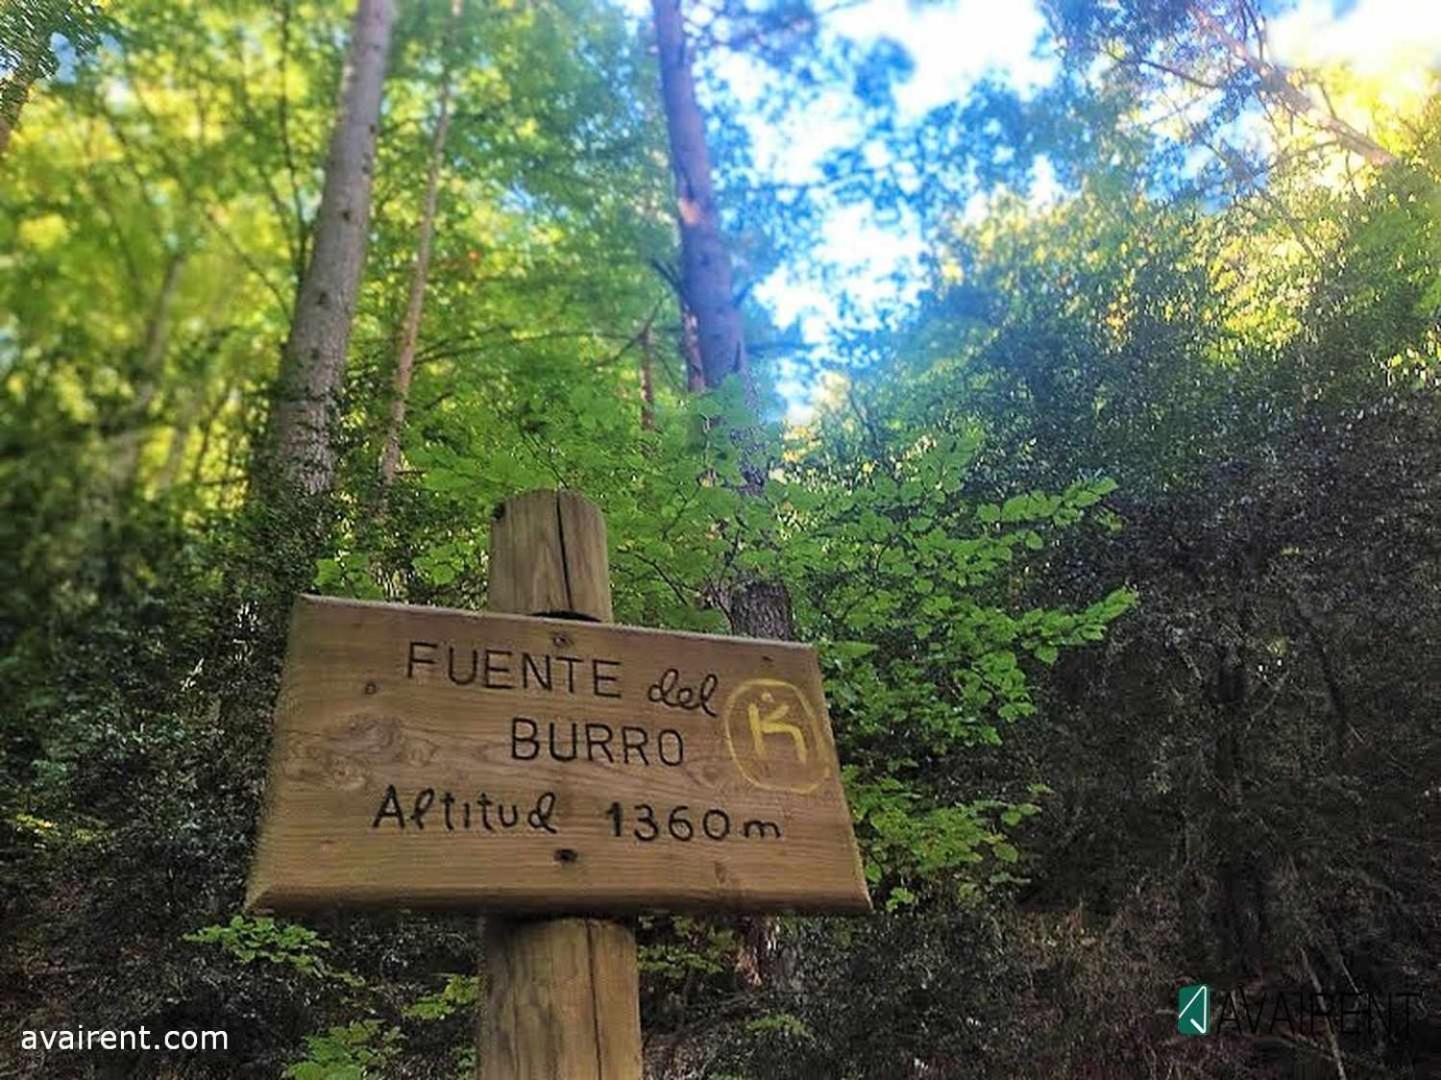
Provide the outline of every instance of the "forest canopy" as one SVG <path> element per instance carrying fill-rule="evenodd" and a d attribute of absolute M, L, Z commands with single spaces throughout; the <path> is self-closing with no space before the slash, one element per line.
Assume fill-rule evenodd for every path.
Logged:
<path fill-rule="evenodd" d="M 535 487 L 581 492 L 605 514 L 616 622 L 815 644 L 874 916 L 851 919 L 650 914 L 636 918 L 647 1075 L 657 1078 L 1424 1077 L 1441 1068 L 1441 402 L 1441 45 L 1426 12 L 1384 57 L 1335 47 L 1380 0 L 1037 0 L 1033 73 L 930 76 L 936 57 L 910 54 L 882 1 L 814 5 L 804 0 L 266 0 L 4 0 L 0 17 L 0 979 L 0 1072 L 13 1076 L 446 1077 L 474 1074 L 476 1015 L 486 997 L 474 918 L 395 911 L 274 918 L 242 914 L 290 608 L 300 592 L 477 610 L 487 606 L 487 540 L 497 506 Z M 140 1028 L 229 1032 L 225 1051 L 156 1053 L 22 1049 L 22 1032 Z M 1176 991 L 1196 983 L 1247 1007 L 1202 1039 L 1177 1035 Z M 934 3 L 893 10 L 988 35 L 986 5 Z M 1392 1009 L 1388 1022 L 1336 1023 L 1337 993 Z M 910 256 L 856 271 L 883 233 Z M 1276 1022 L 1287 993 L 1323 1018 Z"/>

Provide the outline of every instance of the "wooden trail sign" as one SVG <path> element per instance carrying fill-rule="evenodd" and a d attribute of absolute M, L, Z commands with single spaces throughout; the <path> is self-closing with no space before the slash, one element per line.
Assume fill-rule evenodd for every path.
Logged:
<path fill-rule="evenodd" d="M 596 508 L 574 492 L 533 491 L 498 507 L 491 535 L 489 602 L 496 614 L 304 597 L 296 604 L 276 716 L 265 807 L 247 895 L 248 910 L 361 903 L 487 909 L 516 916 L 485 918 L 486 999 L 477 1028 L 477 1063 L 484 1080 L 642 1080 L 636 937 L 624 922 L 574 915 L 669 907 L 860 912 L 869 910 L 813 650 L 788 643 L 668 633 L 607 625 L 612 617 L 604 522 Z M 572 917 L 529 918 L 547 910 L 570 912 Z"/>
<path fill-rule="evenodd" d="M 869 907 L 813 648 L 789 643 L 659 631 L 588 622 L 307 597 L 297 601 L 278 704 L 264 818 L 246 900 L 249 909 L 288 910 L 340 903 L 523 911 L 614 912 L 656 908 L 865 912 Z"/>

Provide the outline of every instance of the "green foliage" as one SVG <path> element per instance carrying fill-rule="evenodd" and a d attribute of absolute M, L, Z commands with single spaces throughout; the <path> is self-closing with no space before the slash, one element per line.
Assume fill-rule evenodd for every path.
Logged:
<path fill-rule="evenodd" d="M 324 1034 L 305 1036 L 307 1054 L 303 1060 L 288 1065 L 282 1074 L 287 1080 L 361 1080 L 389 1075 L 388 1070 L 396 1061 L 402 1036 L 397 1028 L 383 1025 L 379 1020 L 366 1020 L 329 1028 Z"/>
<path fill-rule="evenodd" d="M 647 1030 L 668 1030 L 683 1026 L 691 1017 L 721 1012 L 733 989 L 736 959 L 743 944 L 735 927 L 723 921 L 678 915 L 641 917 L 637 922 L 638 958 L 642 989 L 642 1017 Z"/>
<path fill-rule="evenodd" d="M 477 976 L 447 975 L 444 986 L 437 992 L 422 997 L 402 1010 L 402 1015 L 417 1020 L 441 1020 L 450 1017 L 459 1010 L 473 1008 L 478 998 L 479 984 Z"/>
<path fill-rule="evenodd" d="M 994 810 L 1010 808 L 986 790 L 959 797 L 950 772 L 976 747 L 1000 745 L 1003 725 L 1034 715 L 1025 658 L 1053 665 L 1063 648 L 1100 640 L 1106 626 L 1134 605 L 1135 594 L 1122 588 L 1080 609 L 1040 608 L 1016 612 L 1011 594 L 1032 555 L 1090 518 L 1116 485 L 1110 480 L 1074 481 L 1052 495 L 1036 490 L 994 503 L 967 495 L 984 442 L 979 425 L 965 421 L 936 423 L 906 391 L 868 380 L 855 386 L 861 416 L 836 413 L 798 441 L 788 452 L 784 483 L 774 484 L 777 568 L 790 585 L 803 635 L 821 646 L 828 697 L 847 768 L 844 778 L 866 855 L 866 876 L 888 907 L 912 905 L 921 896 L 975 899 L 983 890 L 1015 880 L 1002 866 L 1019 858 Z M 867 418 L 875 413 L 889 417 L 884 427 Z"/>
<path fill-rule="evenodd" d="M 54 75 L 61 64 L 55 47 L 79 57 L 95 48 L 102 32 L 109 28 L 100 5 L 83 0 L 16 0 L 0 10 L 0 70 L 6 74 L 0 85 L 0 111 L 11 121 L 11 85 L 17 83 L 28 83 Z"/>
<path fill-rule="evenodd" d="M 813 1040 L 814 1036 L 805 1023 L 793 1014 L 783 1013 L 767 1013 L 747 1022 L 744 1029 L 749 1033 L 755 1035 L 779 1034 L 794 1039 Z"/>
<path fill-rule="evenodd" d="M 1279 134 L 1263 191 L 1229 177 L 1199 198 L 1177 178 L 1176 131 L 1136 131 L 1158 88 L 1096 45 L 1209 66 L 1220 54 L 1154 5 L 1050 4 L 1052 26 L 1070 26 L 1063 81 L 1023 104 L 989 89 L 919 129 L 876 123 L 869 135 L 905 147 L 917 191 L 837 172 L 837 191 L 925 214 L 933 246 L 922 298 L 885 327 L 836 337 L 813 421 L 759 427 L 736 380 L 709 396 L 685 389 L 682 317 L 660 267 L 671 259 L 673 196 L 645 34 L 611 5 L 466 3 L 448 45 L 449 4 L 405 5 L 388 82 L 371 241 L 339 424 L 337 488 L 321 507 L 267 501 L 249 485 L 318 195 L 349 5 L 146 3 L 118 6 L 104 36 L 82 4 L 11 4 L 0 17 L 0 68 L 53 56 L 51 32 L 88 57 L 36 89 L 0 166 L 0 890 L 5 1027 L 212 1028 L 256 1034 L 223 1056 L 136 1066 L 201 1076 L 380 1077 L 473 1072 L 476 951 L 472 918 L 320 913 L 302 923 L 236 915 L 254 829 L 288 605 L 295 589 L 464 607 L 485 605 L 488 524 L 498 503 L 528 486 L 582 490 L 606 513 L 618 621 L 723 633 L 732 587 L 761 577 L 786 584 L 800 638 L 816 644 L 876 915 L 866 920 L 639 918 L 642 1006 L 659 1074 L 765 1077 L 1268 1075 L 1254 1046 L 1220 1039 L 1184 1060 L 1155 1015 L 1176 979 L 1301 978 L 1303 956 L 1329 985 L 1351 979 L 1435 993 L 1438 741 L 1437 377 L 1441 247 L 1441 112 L 1377 119 L 1395 164 L 1342 179 L 1313 126 Z M 418 361 L 395 483 L 376 475 L 445 49 L 458 79 Z M 718 147 L 750 271 L 765 271 L 817 208 L 752 191 L 743 145 Z M 1048 207 L 996 190 L 982 218 L 961 212 L 973 182 L 1018 182 L 1035 152 L 1051 154 L 1066 195 Z M 765 416 L 781 411 L 772 387 L 794 337 L 748 311 Z M 1347 1070 L 1409 1068 L 1394 1045 L 1356 1049 Z M 1214 118 L 1234 121 L 1255 89 L 1238 68 Z M 769 466 L 762 491 L 747 491 L 741 453 Z M 131 1066 L 78 1054 L 76 1076 Z M 869 109 L 883 104 L 873 64 L 863 79 Z"/>
<path fill-rule="evenodd" d="M 314 931 L 297 923 L 279 922 L 269 917 L 248 917 L 235 914 L 228 923 L 208 926 L 183 936 L 183 940 L 194 943 L 215 945 L 245 965 L 259 960 L 290 968 L 298 973 L 322 979 L 330 979 L 350 987 L 363 987 L 364 981 L 354 974 L 329 967 L 320 954 L 320 950 L 329 950 L 331 945 Z"/>

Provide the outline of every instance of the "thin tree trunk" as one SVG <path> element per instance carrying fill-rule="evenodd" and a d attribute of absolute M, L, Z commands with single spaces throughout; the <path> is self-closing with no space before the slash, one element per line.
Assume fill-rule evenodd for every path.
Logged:
<path fill-rule="evenodd" d="M 340 112 L 332 134 L 321 201 L 314 227 L 310 259 L 300 287 L 290 333 L 282 359 L 266 472 L 292 492 L 318 496 L 331 488 L 335 464 L 332 434 L 333 415 L 345 368 L 347 350 L 366 253 L 375 154 L 388 49 L 394 13 L 391 0 L 358 0 L 342 86 Z"/>
<path fill-rule="evenodd" d="M 659 56 L 663 100 L 677 194 L 677 214 L 681 233 L 683 306 L 694 314 L 696 339 L 706 386 L 716 388 L 730 375 L 748 376 L 742 318 L 733 298 L 731 265 L 719 224 L 702 113 L 697 102 L 691 59 L 678 0 L 652 0 Z M 747 379 L 747 392 L 754 404 L 754 389 Z"/>
<path fill-rule="evenodd" d="M 112 495 L 133 486 L 137 476 L 140 455 L 149 426 L 147 420 L 150 407 L 163 381 L 163 369 L 170 328 L 170 312 L 186 258 L 185 252 L 175 252 L 168 260 L 162 282 L 146 322 L 144 337 L 135 376 L 135 399 L 129 410 L 129 419 L 112 444 L 108 466 L 112 480 Z"/>
<path fill-rule="evenodd" d="M 1220 885 L 1220 924 L 1234 969 L 1252 974 L 1261 972 L 1267 937 L 1266 874 L 1263 857 L 1251 846 L 1235 844 L 1235 837 L 1244 833 L 1251 768 L 1249 731 L 1252 709 L 1252 645 L 1255 633 L 1253 601 L 1249 591 L 1255 577 L 1248 560 L 1239 561 L 1234 582 L 1236 613 L 1234 640 L 1217 644 L 1216 702 L 1217 706 L 1215 774 L 1218 799 L 1213 846 L 1218 855 L 1216 875 Z"/>
<path fill-rule="evenodd" d="M 203 478 L 204 465 L 208 455 L 215 428 L 224 409 L 229 402 L 234 389 L 233 383 L 228 382 L 223 385 L 219 394 L 208 411 L 201 425 L 201 438 L 189 477 L 189 484 L 194 485 L 200 483 Z"/>
<path fill-rule="evenodd" d="M 1252 53 L 1250 49 L 1206 10 L 1194 4 L 1188 9 L 1202 30 L 1216 40 L 1238 61 L 1243 64 L 1259 79 L 1263 93 L 1272 96 L 1289 112 L 1331 133 L 1343 147 L 1358 154 L 1373 165 L 1382 166 L 1394 162 L 1396 157 L 1368 136 L 1337 116 L 1321 108 L 1312 98 L 1293 82 L 1290 70 Z"/>
<path fill-rule="evenodd" d="M 401 439 L 404 428 L 432 250 L 439 183 L 450 119 L 451 78 L 449 52 L 450 42 L 461 14 L 462 0 L 452 1 L 442 80 L 439 92 L 439 113 L 433 136 L 415 258 L 406 309 L 398 344 L 389 420 L 380 468 L 383 485 L 388 486 L 393 482 L 399 459 Z"/>
<path fill-rule="evenodd" d="M 167 449 L 166 456 L 155 482 L 157 491 L 164 492 L 170 490 L 178 478 L 186 456 L 192 434 L 192 427 L 198 413 L 195 397 L 191 395 L 173 429 L 170 443 Z"/>
<path fill-rule="evenodd" d="M 1344 1059 L 1335 1028 L 1328 1022 L 1324 1026 L 1336 1071 L 1337 1080 L 1348 1080 L 1347 1073 L 1344 1064 Z M 1324 992 L 1319 979 L 1309 959 L 1308 946 L 1303 945 L 1298 950 L 1299 957 L 1315 995 L 1313 1001 L 1330 999 L 1331 995 Z M 1333 1001 L 1330 1006 L 1333 1010 L 1336 1006 Z M 1316 1015 L 1314 1003 L 1312 1016 Z"/>
<path fill-rule="evenodd" d="M 640 339 L 640 368 L 642 403 L 640 419 L 642 430 L 655 430 L 655 402 L 653 373 L 654 359 L 653 315 L 642 328 Z"/>
<path fill-rule="evenodd" d="M 0 87 L 0 159 L 4 158 L 13 131 L 18 122 L 22 110 L 28 99 L 30 91 L 39 74 L 39 64 L 32 58 L 27 58 Z"/>

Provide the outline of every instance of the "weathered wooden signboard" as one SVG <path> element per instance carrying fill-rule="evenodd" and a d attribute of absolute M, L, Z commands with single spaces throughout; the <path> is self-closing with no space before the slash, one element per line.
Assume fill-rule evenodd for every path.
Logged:
<path fill-rule="evenodd" d="M 277 710 L 265 809 L 246 905 L 256 911 L 339 904 L 386 904 L 514 911 L 608 912 L 660 908 L 865 912 L 869 907 L 813 648 L 796 644 L 659 631 L 585 622 L 304 597 L 297 603 Z"/>

